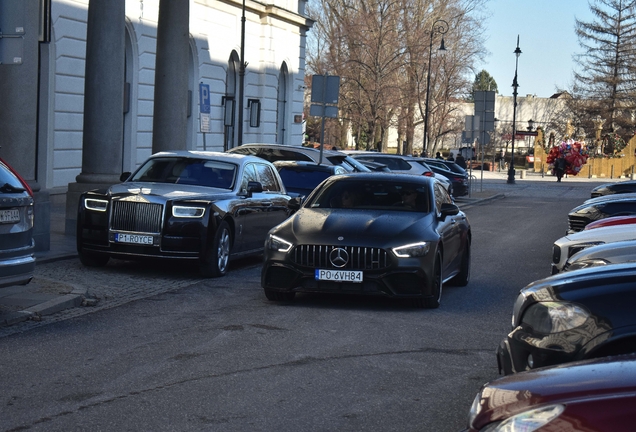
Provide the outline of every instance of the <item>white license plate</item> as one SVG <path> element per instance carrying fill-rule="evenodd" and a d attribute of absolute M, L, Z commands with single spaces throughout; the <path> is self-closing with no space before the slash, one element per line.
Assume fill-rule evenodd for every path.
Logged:
<path fill-rule="evenodd" d="M 11 209 L 7 210 L 1 210 L 0 213 L 0 223 L 13 223 L 18 222 L 20 221 L 20 217 L 19 210 L 17 209 Z"/>
<path fill-rule="evenodd" d="M 341 270 L 335 270 L 315 269 L 315 279 L 320 280 L 342 282 L 346 282 L 361 283 L 363 280 L 363 271 Z"/>
<path fill-rule="evenodd" d="M 115 235 L 115 242 L 122 243 L 127 243 L 149 245 L 153 245 L 153 236 L 117 233 Z"/>

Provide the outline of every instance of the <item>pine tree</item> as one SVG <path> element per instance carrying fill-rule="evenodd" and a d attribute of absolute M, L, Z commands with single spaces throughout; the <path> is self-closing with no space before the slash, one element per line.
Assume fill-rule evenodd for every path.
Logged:
<path fill-rule="evenodd" d="M 485 69 L 476 74 L 475 79 L 473 85 L 473 91 L 494 91 L 498 94 L 498 89 L 497 84 L 495 80 Z"/>
<path fill-rule="evenodd" d="M 591 22 L 585 22 L 577 19 L 575 25 L 576 34 L 583 52 L 573 56 L 578 65 L 578 71 L 574 71 L 574 84 L 572 90 L 572 109 L 576 116 L 575 123 L 584 129 L 588 136 L 594 136 L 593 118 L 599 115 L 606 120 L 604 130 L 618 133 L 624 137 L 631 136 L 634 130 L 634 121 L 631 114 L 636 110 L 636 0 L 596 0 L 588 6 L 595 17 Z"/>

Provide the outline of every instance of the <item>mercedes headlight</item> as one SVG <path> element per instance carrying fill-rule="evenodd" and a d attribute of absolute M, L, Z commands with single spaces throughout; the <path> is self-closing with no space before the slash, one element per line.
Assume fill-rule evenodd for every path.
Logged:
<path fill-rule="evenodd" d="M 576 261 L 572 263 L 566 263 L 565 270 L 569 271 L 587 268 L 607 265 L 611 263 L 603 259 L 597 258 L 599 259 L 591 259 Z"/>
<path fill-rule="evenodd" d="M 501 422 L 491 424 L 482 429 L 481 432 L 514 432 L 519 431 L 530 432 L 535 431 L 549 423 L 561 415 L 565 409 L 564 405 L 551 405 L 527 411 L 511 417 Z"/>
<path fill-rule="evenodd" d="M 205 207 L 189 206 L 178 206 L 174 205 L 172 209 L 172 213 L 174 217 L 189 218 L 199 218 L 203 217 L 205 213 Z"/>
<path fill-rule="evenodd" d="M 285 253 L 291 249 L 293 245 L 289 242 L 277 236 L 273 235 L 269 235 L 268 243 L 267 246 L 269 250 L 274 250 Z"/>
<path fill-rule="evenodd" d="M 402 258 L 415 257 L 420 257 L 425 256 L 428 252 L 430 248 L 429 242 L 420 242 L 393 248 L 392 249 L 393 253 L 398 257 Z"/>
<path fill-rule="evenodd" d="M 106 200 L 90 198 L 85 198 L 84 203 L 85 208 L 91 210 L 103 212 L 107 211 L 108 201 Z"/>
<path fill-rule="evenodd" d="M 531 327 L 538 333 L 545 334 L 557 333 L 573 329 L 581 326 L 586 322 L 591 314 L 583 307 L 575 304 L 564 302 L 539 302 L 533 304 L 526 309 L 522 318 L 522 322 Z"/>

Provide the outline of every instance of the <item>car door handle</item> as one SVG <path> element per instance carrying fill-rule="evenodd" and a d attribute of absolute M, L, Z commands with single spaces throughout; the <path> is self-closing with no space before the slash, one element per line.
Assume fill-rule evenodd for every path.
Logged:
<path fill-rule="evenodd" d="M 273 204 L 270 200 L 270 202 L 262 202 L 262 205 L 266 207 L 270 207 L 274 205 Z"/>

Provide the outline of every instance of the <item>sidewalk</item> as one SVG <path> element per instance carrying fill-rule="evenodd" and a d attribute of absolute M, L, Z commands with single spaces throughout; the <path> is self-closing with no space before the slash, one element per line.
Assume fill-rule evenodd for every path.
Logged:
<path fill-rule="evenodd" d="M 50 251 L 36 252 L 36 270 L 34 279 L 29 284 L 0 289 L 0 327 L 11 325 L 28 320 L 40 320 L 45 316 L 82 305 L 94 305 L 98 300 L 88 295 L 88 284 L 73 282 L 74 277 L 58 277 L 56 272 L 39 272 L 38 268 L 42 269 L 46 265 L 64 260 L 67 264 L 69 260 L 77 259 L 75 236 L 65 235 L 65 194 L 51 196 L 51 218 Z M 525 186 L 538 181 L 555 182 L 555 177 L 551 175 L 542 176 L 538 173 L 526 172 L 523 180 L 519 170 L 515 179 L 516 184 L 507 184 L 507 173 L 472 170 L 473 186 L 469 196 L 457 198 L 456 202 L 463 210 L 487 203 L 493 200 L 503 198 L 507 195 L 525 194 Z M 622 181 L 628 179 L 586 178 L 570 176 L 564 179 L 564 183 L 558 183 L 566 188 L 568 183 L 591 182 L 600 183 Z M 43 275 L 56 274 L 47 278 Z M 172 284 L 180 284 L 171 280 Z M 61 263 L 60 266 L 69 266 Z"/>
<path fill-rule="evenodd" d="M 73 307 L 80 306 L 84 300 L 87 291 L 86 287 L 75 287 L 60 281 L 44 279 L 37 276 L 37 265 L 54 262 L 59 260 L 74 259 L 77 255 L 75 237 L 64 234 L 65 216 L 65 195 L 51 195 L 51 219 L 50 250 L 36 252 L 36 274 L 33 280 L 27 285 L 19 285 L 0 289 L 0 327 L 28 320 L 40 320 L 42 316 L 52 314 Z"/>

